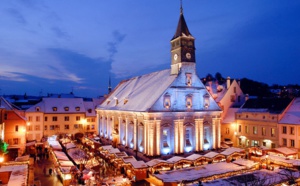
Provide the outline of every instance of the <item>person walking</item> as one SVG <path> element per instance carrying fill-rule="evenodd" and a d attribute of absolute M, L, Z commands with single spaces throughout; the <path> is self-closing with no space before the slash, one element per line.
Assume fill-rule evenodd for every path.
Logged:
<path fill-rule="evenodd" d="M 52 173 L 52 168 L 49 168 L 49 174 L 51 177 Z"/>
<path fill-rule="evenodd" d="M 46 167 L 44 167 L 43 170 L 44 175 L 46 176 Z"/>

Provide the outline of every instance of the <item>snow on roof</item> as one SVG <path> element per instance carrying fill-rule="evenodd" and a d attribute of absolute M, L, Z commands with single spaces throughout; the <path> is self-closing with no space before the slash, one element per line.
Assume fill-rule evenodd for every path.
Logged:
<path fill-rule="evenodd" d="M 284 116 L 282 118 L 279 122 L 281 124 L 300 124 L 300 98 L 295 98 L 290 106 L 284 114 Z"/>
<path fill-rule="evenodd" d="M 185 158 L 192 161 L 198 160 L 196 159 L 200 158 L 203 158 L 203 156 L 198 154 L 193 154 Z"/>
<path fill-rule="evenodd" d="M 67 143 L 65 146 L 65 147 L 67 150 L 72 148 L 76 148 L 76 145 L 73 143 Z"/>
<path fill-rule="evenodd" d="M 148 168 L 148 165 L 143 161 L 133 161 L 129 163 L 134 167 L 132 168 L 139 169 L 144 168 Z"/>
<path fill-rule="evenodd" d="M 110 154 L 119 153 L 121 151 L 117 148 L 111 148 L 113 149 L 108 149 L 108 151 Z"/>
<path fill-rule="evenodd" d="M 122 157 L 124 163 L 130 163 L 138 160 L 135 159 L 135 157 L 131 156 L 125 156 L 127 157 Z"/>
<path fill-rule="evenodd" d="M 167 161 L 159 159 L 153 159 L 149 161 L 146 163 L 149 167 L 152 167 L 158 164 L 163 163 L 169 163 Z"/>
<path fill-rule="evenodd" d="M 251 160 L 248 160 L 246 159 L 241 158 L 236 160 L 232 163 L 239 165 L 246 166 L 248 168 L 250 168 L 258 164 L 258 163 Z"/>
<path fill-rule="evenodd" d="M 24 155 L 26 156 L 21 156 L 16 158 L 15 160 L 16 162 L 29 161 L 30 156 L 28 155 Z"/>
<path fill-rule="evenodd" d="M 54 149 L 58 150 L 62 150 L 62 148 L 59 142 L 57 141 L 48 141 L 49 145 Z"/>
<path fill-rule="evenodd" d="M 274 150 L 281 153 L 285 155 L 288 155 L 297 154 L 297 151 L 295 151 L 289 148 L 285 147 L 278 147 L 280 148 L 275 148 Z"/>
<path fill-rule="evenodd" d="M 186 159 L 183 157 L 178 156 L 174 156 L 166 161 L 169 163 L 175 163 L 183 159 Z"/>
<path fill-rule="evenodd" d="M 59 161 L 60 166 L 65 167 L 70 167 L 74 166 L 74 163 L 72 161 L 60 160 Z"/>
<path fill-rule="evenodd" d="M 126 152 L 118 152 L 114 153 L 117 158 L 125 157 L 128 156 Z"/>
<path fill-rule="evenodd" d="M 55 155 L 58 160 L 63 160 L 68 161 L 69 159 L 65 153 L 61 151 L 53 151 Z"/>
<path fill-rule="evenodd" d="M 162 172 L 161 174 L 156 174 L 152 175 L 154 176 L 161 180 L 165 183 L 170 182 L 174 183 L 176 182 L 178 183 L 184 180 L 190 181 L 197 180 L 197 179 L 211 176 L 225 173 L 230 172 L 241 170 L 247 168 L 244 166 L 240 166 L 236 164 L 223 162 L 219 162 L 221 163 L 208 164 L 204 166 L 187 168 L 183 169 L 178 169 L 178 170 Z"/>
<path fill-rule="evenodd" d="M 300 160 L 298 159 L 287 159 L 284 157 L 273 155 L 268 155 L 268 158 L 272 160 L 279 161 L 277 162 L 282 162 L 296 166 L 300 166 Z M 266 157 L 265 155 L 264 157 Z"/>
<path fill-rule="evenodd" d="M 104 150 L 113 149 L 115 148 L 111 145 L 107 145 L 106 146 L 102 146 L 100 147 Z"/>
<path fill-rule="evenodd" d="M 166 69 L 168 70 L 163 70 L 140 76 L 135 77 L 121 82 L 119 84 L 104 102 L 98 107 L 99 109 L 114 110 L 137 111 L 148 111 L 163 93 L 171 84 L 175 80 L 177 76 L 175 75 L 170 75 L 170 69 Z"/>
<path fill-rule="evenodd" d="M 221 154 L 227 156 L 228 156 L 236 152 L 243 152 L 244 150 L 244 149 L 233 147 L 229 147 L 231 148 L 228 148 L 219 154 Z"/>
<path fill-rule="evenodd" d="M 229 108 L 222 122 L 223 123 L 233 123 L 235 120 L 235 113 L 240 109 L 238 108 Z"/>
<path fill-rule="evenodd" d="M 204 155 L 204 157 L 209 158 L 213 158 L 218 155 L 220 154 L 212 151 Z"/>
<path fill-rule="evenodd" d="M 6 186 L 16 186 L 27 185 L 28 173 L 28 165 L 9 165 L 7 166 L 1 166 L 0 171 L 1 172 L 11 172 L 11 174 L 9 178 L 9 180 Z"/>

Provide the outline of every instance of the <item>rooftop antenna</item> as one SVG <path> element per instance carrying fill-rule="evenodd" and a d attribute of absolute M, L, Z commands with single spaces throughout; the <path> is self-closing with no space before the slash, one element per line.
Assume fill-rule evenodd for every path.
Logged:
<path fill-rule="evenodd" d="M 111 84 L 111 76 L 109 74 L 109 80 L 108 93 L 110 93 L 112 89 Z"/>

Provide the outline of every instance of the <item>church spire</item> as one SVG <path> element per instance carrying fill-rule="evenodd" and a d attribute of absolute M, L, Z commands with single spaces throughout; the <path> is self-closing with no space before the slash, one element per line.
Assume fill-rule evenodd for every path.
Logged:
<path fill-rule="evenodd" d="M 172 39 L 172 40 L 178 38 L 176 37 L 185 36 L 192 36 L 191 33 L 190 33 L 188 28 L 183 14 L 182 2 L 181 0 L 180 9 L 180 16 L 177 27 L 175 34 Z"/>
<path fill-rule="evenodd" d="M 109 81 L 108 90 L 108 94 L 111 93 L 112 89 L 111 84 L 111 77 L 109 75 Z"/>
<path fill-rule="evenodd" d="M 190 65 L 195 66 L 195 49 L 194 42 L 195 38 L 190 33 L 183 15 L 182 1 L 179 2 L 181 2 L 180 7 L 180 15 L 177 27 L 175 34 L 171 40 L 171 60 L 172 58 L 171 65 L 171 74 L 177 74 L 181 71 L 180 70 L 183 65 Z"/>

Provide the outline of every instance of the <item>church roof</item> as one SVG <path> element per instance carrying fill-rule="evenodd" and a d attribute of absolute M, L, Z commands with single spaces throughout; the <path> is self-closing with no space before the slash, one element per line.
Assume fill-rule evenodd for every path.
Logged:
<path fill-rule="evenodd" d="M 181 10 L 180 16 L 177 27 L 176 32 L 172 39 L 172 40 L 177 38 L 181 36 L 192 36 L 191 33 L 190 33 L 186 23 L 185 19 L 183 15 L 183 13 Z"/>
<path fill-rule="evenodd" d="M 176 78 L 176 76 L 170 74 L 170 69 L 168 69 L 136 77 L 120 82 L 118 86 L 114 90 L 108 97 L 98 108 L 102 109 L 101 108 L 109 110 L 137 111 L 148 111 L 164 92 L 171 84 Z"/>

